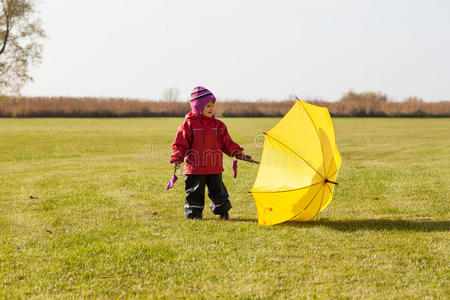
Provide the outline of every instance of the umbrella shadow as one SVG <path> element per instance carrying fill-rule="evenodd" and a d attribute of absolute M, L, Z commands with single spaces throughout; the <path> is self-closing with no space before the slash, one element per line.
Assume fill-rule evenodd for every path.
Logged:
<path fill-rule="evenodd" d="M 348 232 L 352 232 L 364 230 L 369 231 L 405 231 L 428 232 L 445 232 L 450 231 L 450 221 L 443 220 L 443 221 L 428 220 L 400 219 L 355 219 L 337 220 L 321 219 L 316 221 L 302 222 L 287 222 L 279 225 L 282 226 L 287 226 L 304 228 L 308 228 L 322 226 L 330 228 L 337 231 Z"/>
<path fill-rule="evenodd" d="M 253 223 L 257 224 L 257 221 L 259 221 L 255 218 L 236 218 L 230 217 L 230 219 L 226 221 L 228 222 L 245 223 Z"/>

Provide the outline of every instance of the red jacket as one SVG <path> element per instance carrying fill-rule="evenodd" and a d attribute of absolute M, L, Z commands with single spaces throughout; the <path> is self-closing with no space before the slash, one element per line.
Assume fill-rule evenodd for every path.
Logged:
<path fill-rule="evenodd" d="M 222 121 L 215 119 L 214 115 L 211 117 L 206 117 L 200 114 L 190 111 L 186 116 L 184 121 L 179 128 L 174 142 L 172 146 L 173 150 L 170 161 L 172 163 L 175 161 L 184 161 L 185 166 L 185 170 L 184 174 L 218 174 L 224 171 L 222 163 L 223 152 L 232 157 L 244 149 L 234 142 L 229 135 L 226 126 Z"/>

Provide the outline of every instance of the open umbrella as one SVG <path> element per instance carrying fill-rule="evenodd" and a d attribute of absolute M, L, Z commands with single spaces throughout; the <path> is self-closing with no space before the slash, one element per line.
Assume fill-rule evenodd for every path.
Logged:
<path fill-rule="evenodd" d="M 264 134 L 264 143 L 261 160 L 256 179 L 250 192 L 256 203 L 258 218 L 258 224 L 271 225 L 291 220 L 304 221 L 310 220 L 323 210 L 331 201 L 333 192 L 341 162 L 341 158 L 336 145 L 334 127 L 327 108 L 311 105 L 298 99 L 289 111 L 274 127 Z"/>

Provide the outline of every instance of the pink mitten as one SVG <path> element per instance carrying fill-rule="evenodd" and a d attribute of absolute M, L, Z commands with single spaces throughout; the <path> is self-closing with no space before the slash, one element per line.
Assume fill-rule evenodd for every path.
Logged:
<path fill-rule="evenodd" d="M 165 190 L 171 189 L 177 180 L 179 178 L 174 174 L 173 176 L 165 188 Z"/>

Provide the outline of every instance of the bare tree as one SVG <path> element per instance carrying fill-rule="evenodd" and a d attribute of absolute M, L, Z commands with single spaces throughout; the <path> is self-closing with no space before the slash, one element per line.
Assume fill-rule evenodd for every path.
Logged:
<path fill-rule="evenodd" d="M 0 96 L 12 95 L 16 96 L 20 95 L 20 91 L 24 84 L 32 80 L 32 78 L 29 73 L 31 67 L 41 61 L 42 44 L 40 42 L 45 36 L 40 20 L 36 15 L 35 4 L 36 0 L 0 0 Z"/>
<path fill-rule="evenodd" d="M 424 102 L 423 99 L 419 98 L 415 96 L 410 96 L 403 100 L 403 102 L 412 103 L 422 103 Z"/>
<path fill-rule="evenodd" d="M 359 101 L 376 102 L 382 103 L 383 102 L 387 102 L 388 98 L 386 94 L 382 94 L 381 92 L 369 92 L 357 93 L 351 90 L 350 91 L 341 97 L 340 101 L 345 102 Z"/>
<path fill-rule="evenodd" d="M 175 88 L 165 88 L 163 92 L 163 96 L 162 100 L 165 101 L 170 102 L 174 102 L 178 100 L 179 96 L 179 90 Z"/>

